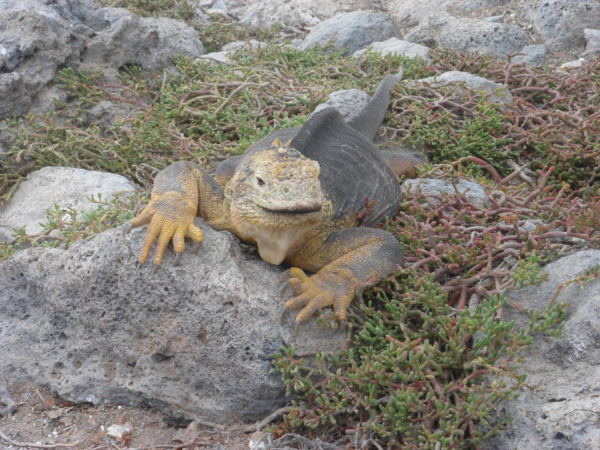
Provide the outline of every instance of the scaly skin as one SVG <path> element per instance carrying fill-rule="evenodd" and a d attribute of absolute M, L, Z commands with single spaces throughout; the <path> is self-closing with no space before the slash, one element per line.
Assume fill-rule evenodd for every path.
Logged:
<path fill-rule="evenodd" d="M 144 265 L 156 240 L 155 266 L 161 265 L 168 242 L 172 240 L 178 257 L 185 249 L 184 238 L 188 237 L 198 242 L 202 242 L 202 233 L 194 224 L 194 216 L 200 216 L 214 229 L 230 231 L 246 242 L 257 246 L 262 259 L 277 265 L 284 260 L 293 266 L 290 282 L 296 296 L 285 304 L 291 310 L 303 308 L 296 317 L 296 323 L 302 323 L 323 307 L 332 306 L 338 320 L 343 320 L 356 292 L 393 272 L 403 262 L 402 247 L 390 233 L 369 227 L 398 210 L 400 190 L 394 173 L 411 174 L 415 165 L 425 161 L 417 156 L 402 157 L 382 155 L 372 143 L 369 137 L 377 131 L 371 116 L 375 110 L 378 122 L 387 108 L 390 90 L 399 79 L 399 74 L 386 78 L 368 107 L 347 125 L 336 110 L 327 109 L 313 116 L 303 127 L 279 130 L 253 144 L 242 157 L 237 157 L 219 167 L 215 179 L 191 162 L 176 162 L 156 177 L 150 204 L 130 225 L 128 229 L 149 224 L 138 262 Z M 357 213 L 365 214 L 365 197 L 377 201 L 363 227 L 358 228 Z M 316 273 L 309 277 L 304 271 Z M 395 168 L 393 172 L 386 160 Z"/>
<path fill-rule="evenodd" d="M 167 245 L 172 239 L 176 253 L 183 253 L 185 249 L 184 237 L 188 237 L 197 242 L 203 242 L 203 232 L 193 224 L 198 211 L 201 217 L 220 217 L 222 198 L 213 198 L 209 195 L 204 195 L 200 199 L 199 192 L 218 192 L 218 185 L 203 171 L 191 163 L 183 162 L 174 165 L 160 172 L 156 177 L 149 205 L 135 218 L 131 221 L 129 229 L 148 224 L 147 230 L 142 248 L 139 257 L 139 262 L 142 266 L 146 262 L 154 242 L 157 242 L 156 250 L 153 261 L 155 266 L 161 265 Z"/>
<path fill-rule="evenodd" d="M 325 241 L 318 238 L 307 243 L 305 247 L 287 261 L 297 267 L 291 270 L 291 287 L 297 296 L 286 303 L 289 310 L 304 308 L 297 316 L 296 320 L 299 324 L 311 317 L 316 310 L 332 305 L 338 321 L 344 320 L 348 309 L 360 286 L 374 284 L 394 271 L 396 267 L 402 264 L 402 248 L 394 237 L 383 230 L 368 228 L 349 228 L 330 233 Z M 309 278 L 300 267 L 317 273 Z"/>

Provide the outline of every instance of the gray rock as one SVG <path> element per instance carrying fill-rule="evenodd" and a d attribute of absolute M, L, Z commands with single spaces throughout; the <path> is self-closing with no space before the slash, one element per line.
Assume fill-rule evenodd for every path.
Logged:
<path fill-rule="evenodd" d="M 450 71 L 436 76 L 418 80 L 408 83 L 414 85 L 421 82 L 436 87 L 452 85 L 456 85 L 462 83 L 473 91 L 488 92 L 487 100 L 492 103 L 503 103 L 507 105 L 512 105 L 513 101 L 512 94 L 505 86 L 487 79 L 469 73 L 458 71 Z"/>
<path fill-rule="evenodd" d="M 177 53 L 200 57 L 204 50 L 193 29 L 178 21 L 162 18 L 140 18 L 123 9 L 108 8 L 97 10 L 88 0 L 58 0 L 50 2 L 39 0 L 0 0 L 0 119 L 15 115 L 22 115 L 32 106 L 39 112 L 52 107 L 52 94 L 45 88 L 59 70 L 66 67 L 83 70 L 108 69 L 115 72 L 125 64 L 137 64 L 144 68 L 159 71 L 165 68 L 172 68 L 172 54 Z"/>
<path fill-rule="evenodd" d="M 377 42 L 373 43 L 369 46 L 372 52 L 381 52 L 382 55 L 393 53 L 400 54 L 410 58 L 414 58 L 419 57 L 427 61 L 431 61 L 429 54 L 429 48 L 424 46 L 406 41 L 400 40 L 394 37 L 382 42 Z M 364 54 L 367 49 L 361 49 L 352 55 L 357 58 Z"/>
<path fill-rule="evenodd" d="M 176 20 L 165 18 L 140 18 L 123 9 L 113 8 L 99 9 L 86 23 L 96 34 L 87 44 L 87 48 L 81 63 L 89 67 L 102 68 L 106 67 L 119 68 L 127 64 L 136 64 L 146 69 L 151 69 L 158 71 L 173 67 L 172 54 L 182 54 L 187 56 L 196 57 L 203 55 L 205 51 L 201 42 L 192 28 Z"/>
<path fill-rule="evenodd" d="M 394 18 L 401 20 L 407 16 L 412 20 L 421 21 L 433 13 L 453 11 L 452 12 L 457 14 L 476 11 L 477 10 L 487 8 L 491 9 L 506 5 L 512 0 L 430 0 L 426 1 L 418 0 L 387 0 L 386 5 L 387 9 L 391 12 Z"/>
<path fill-rule="evenodd" d="M 244 26 L 248 27 L 249 30 L 257 29 L 260 28 L 260 19 L 257 13 L 255 12 L 250 12 L 238 21 L 238 24 Z"/>
<path fill-rule="evenodd" d="M 533 45 L 525 47 L 520 51 L 526 55 L 518 55 L 512 58 L 512 63 L 525 63 L 526 67 L 540 66 L 545 63 L 546 53 L 546 47 L 543 43 L 538 45 Z"/>
<path fill-rule="evenodd" d="M 220 0 L 216 2 L 211 6 L 211 9 L 218 9 L 223 11 L 226 13 L 230 12 L 229 11 L 229 9 L 225 3 L 221 0 Z"/>
<path fill-rule="evenodd" d="M 49 84 L 42 88 L 32 100 L 30 107 L 30 110 L 43 114 L 49 111 L 56 111 L 58 108 L 56 104 L 56 101 L 63 103 L 67 103 L 67 92 L 50 82 Z"/>
<path fill-rule="evenodd" d="M 582 52 L 585 47 L 584 31 L 586 28 L 595 29 L 600 28 L 600 5 L 597 1 L 581 0 L 534 0 L 525 3 L 523 10 L 523 18 L 531 24 L 535 33 L 540 36 L 550 52 Z"/>
<path fill-rule="evenodd" d="M 11 227 L 5 226 L 3 226 L 0 221 L 0 242 L 3 241 L 12 241 L 16 235 L 14 231 Z M 1 221 L 1 217 L 0 215 L 0 219 Z"/>
<path fill-rule="evenodd" d="M 411 32 L 406 35 L 404 39 L 409 42 L 417 43 L 421 42 L 434 40 L 444 27 L 448 27 L 458 22 L 458 19 L 443 11 L 436 13 L 431 13 L 422 19 L 418 26 L 414 28 Z"/>
<path fill-rule="evenodd" d="M 596 29 L 587 29 L 587 27 L 584 31 L 584 35 L 586 42 L 586 46 L 585 51 L 581 56 L 585 58 L 590 58 L 594 57 L 600 53 L 600 30 Z"/>
<path fill-rule="evenodd" d="M 135 105 L 119 102 L 113 102 L 104 100 L 92 107 L 87 111 L 83 110 L 77 117 L 83 127 L 94 126 L 100 128 L 104 133 L 112 132 L 112 126 L 122 118 L 128 118 L 136 110 Z M 130 124 L 124 123 L 114 131 L 118 133 L 122 133 L 126 130 L 131 129 Z"/>
<path fill-rule="evenodd" d="M 303 6 L 295 5 L 277 0 L 265 0 L 253 4 L 247 7 L 240 8 L 231 13 L 239 20 L 239 24 L 249 25 L 255 28 L 267 28 L 278 23 L 285 27 L 301 28 L 303 26 L 313 27 L 320 23 L 321 19 L 309 9 Z"/>
<path fill-rule="evenodd" d="M 207 14 L 200 8 L 196 8 L 194 16 L 191 21 L 192 25 L 194 26 L 201 27 L 201 26 L 210 24 L 211 20 L 211 17 Z"/>
<path fill-rule="evenodd" d="M 228 53 L 232 53 L 237 51 L 256 50 L 268 46 L 268 44 L 264 42 L 258 41 L 254 39 L 251 39 L 247 41 L 238 41 L 230 42 L 226 44 L 221 48 L 221 52 Z"/>
<path fill-rule="evenodd" d="M 264 5 L 272 5 L 279 8 L 282 5 L 286 5 L 295 11 L 300 11 L 304 10 L 308 13 L 307 17 L 298 17 L 299 20 L 306 23 L 307 27 L 312 27 L 321 21 L 332 17 L 337 14 L 360 8 L 355 1 L 351 0 L 243 0 L 244 5 L 236 10 L 232 10 L 232 1 L 241 2 L 241 0 L 223 0 L 228 4 L 233 15 L 239 18 L 243 16 L 249 9 L 248 7 L 260 9 Z M 284 26 L 288 25 L 292 26 L 295 24 L 280 20 L 279 22 Z M 317 22 L 309 21 L 316 19 Z M 276 10 L 274 14 L 279 14 Z"/>
<path fill-rule="evenodd" d="M 12 398 L 8 390 L 5 382 L 0 384 L 0 415 L 3 419 L 13 414 L 16 410 L 18 405 Z"/>
<path fill-rule="evenodd" d="M 375 42 L 383 41 L 393 37 L 402 39 L 402 35 L 391 17 L 385 14 L 380 14 L 362 11 L 357 11 L 349 13 L 340 14 L 317 25 L 305 39 L 300 48 L 305 49 L 315 45 L 324 45 L 331 41 L 339 50 L 347 49 L 348 53 L 352 54 L 356 51 L 362 49 Z"/>
<path fill-rule="evenodd" d="M 218 8 L 211 8 L 207 10 L 206 11 L 209 16 L 216 15 L 223 17 L 224 18 L 226 18 L 230 15 L 225 10 Z"/>
<path fill-rule="evenodd" d="M 30 235 L 44 231 L 39 222 L 46 221 L 46 210 L 58 204 L 63 208 L 72 207 L 77 210 L 88 211 L 97 206 L 86 199 L 93 194 L 97 200 L 99 192 L 103 198 L 111 199 L 112 195 L 121 192 L 132 192 L 136 190 L 127 179 L 120 175 L 72 168 L 58 167 L 46 167 L 29 175 L 28 180 L 20 184 L 10 200 L 0 208 L 0 225 L 6 227 L 27 226 L 26 230 Z"/>
<path fill-rule="evenodd" d="M 311 115 L 316 113 L 321 110 L 330 107 L 336 108 L 346 121 L 355 115 L 368 104 L 371 99 L 371 97 L 363 91 L 356 89 L 349 90 L 344 90 L 336 91 L 330 94 L 327 101 L 317 106 Z"/>
<path fill-rule="evenodd" d="M 284 45 L 287 47 L 295 49 L 299 49 L 303 41 L 303 38 L 296 38 L 291 41 L 291 43 Z"/>
<path fill-rule="evenodd" d="M 484 19 L 485 21 L 493 23 L 502 22 L 504 18 L 504 15 L 496 15 L 498 16 L 494 16 L 488 17 Z"/>
<path fill-rule="evenodd" d="M 580 58 L 580 59 L 573 61 L 571 61 L 561 64 L 557 70 L 563 72 L 559 69 L 568 69 L 581 68 L 584 62 L 584 58 Z"/>
<path fill-rule="evenodd" d="M 143 242 L 144 229 L 137 229 L 125 237 L 120 228 L 104 232 L 89 242 L 79 241 L 67 251 L 49 248 L 32 248 L 19 252 L 0 264 L 0 372 L 9 382 L 27 379 L 48 387 L 63 398 L 73 402 L 112 403 L 132 405 L 145 403 L 166 413 L 224 423 L 262 418 L 286 403 L 285 388 L 280 374 L 271 374 L 271 355 L 283 345 L 295 345 L 297 356 L 312 356 L 317 351 L 336 352 L 346 344 L 346 331 L 318 330 L 314 318 L 299 328 L 299 336 L 294 336 L 294 313 L 287 314 L 284 326 L 280 322 L 285 300 L 279 295 L 279 277 L 283 269 L 263 261 L 252 247 L 244 245 L 231 233 L 214 231 L 199 218 L 195 224 L 202 228 L 205 239 L 197 253 L 186 251 L 179 266 L 173 266 L 174 252 L 168 251 L 163 265 L 155 275 L 151 267 L 136 268 L 136 261 Z"/>
<path fill-rule="evenodd" d="M 527 45 L 527 37 L 524 31 L 519 27 L 465 18 L 457 18 L 443 12 L 426 17 L 405 39 L 408 41 L 417 43 L 433 37 L 438 43 L 460 52 L 474 52 L 491 55 L 505 59 L 509 53 L 516 53 Z"/>
<path fill-rule="evenodd" d="M 519 225 L 523 230 L 532 233 L 536 230 L 537 227 L 539 227 L 543 226 L 543 221 L 538 219 L 530 219 L 523 221 L 523 223 Z"/>
<path fill-rule="evenodd" d="M 557 297 L 556 301 L 569 303 L 568 313 L 561 338 L 547 338 L 543 335 L 535 335 L 532 349 L 525 354 L 526 362 L 521 368 L 521 373 L 527 373 L 527 385 L 533 389 L 523 389 L 518 400 L 503 405 L 503 410 L 498 411 L 500 418 L 503 413 L 509 414 L 515 419 L 506 431 L 487 442 L 487 448 L 528 450 L 549 449 L 600 449 L 600 403 L 599 399 L 600 389 L 600 279 L 595 279 L 582 288 L 576 283 L 566 286 Z M 586 250 L 560 259 L 544 267 L 542 273 L 549 274 L 549 281 L 509 293 L 509 298 L 529 309 L 544 310 L 554 295 L 560 283 L 579 276 L 587 269 L 600 263 L 600 250 Z M 518 327 L 527 326 L 528 316 L 507 305 L 504 316 L 507 321 L 514 320 Z"/>
<path fill-rule="evenodd" d="M 87 115 L 88 122 L 97 126 L 104 131 L 108 131 L 119 118 L 119 114 L 116 106 L 112 103 L 108 101 L 103 101 L 98 104 L 89 110 Z"/>
<path fill-rule="evenodd" d="M 213 52 L 205 55 L 200 56 L 197 61 L 201 60 L 205 60 L 210 61 L 210 65 L 230 64 L 231 60 L 227 56 L 229 52 Z"/>
<path fill-rule="evenodd" d="M 15 115 L 22 115 L 28 110 L 34 98 L 54 76 L 58 68 L 80 55 L 84 48 L 86 37 L 70 27 L 70 20 L 78 20 L 77 14 L 82 12 L 91 13 L 94 9 L 85 9 L 86 2 L 61 0 L 56 8 L 36 0 L 25 0 L 17 2 L 10 0 L 0 0 L 0 119 Z"/>
<path fill-rule="evenodd" d="M 458 4 L 453 10 L 460 13 L 468 13 L 479 10 L 486 9 L 493 9 L 510 4 L 513 1 L 509 0 L 461 0 Z"/>
<path fill-rule="evenodd" d="M 416 189 L 426 194 L 441 194 L 445 192 L 452 195 L 457 193 L 451 181 L 438 179 L 409 179 L 403 182 L 401 187 L 403 192 L 407 190 L 412 190 Z M 471 203 L 478 208 L 483 209 L 488 201 L 488 197 L 482 186 L 477 183 L 469 181 L 460 178 L 455 184 L 461 194 L 464 194 Z M 427 200 L 432 206 L 436 207 L 440 204 L 439 200 L 431 198 Z"/>

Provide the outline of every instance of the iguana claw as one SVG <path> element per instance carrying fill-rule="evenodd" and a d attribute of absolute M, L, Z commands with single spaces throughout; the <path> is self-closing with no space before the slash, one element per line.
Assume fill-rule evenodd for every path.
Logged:
<path fill-rule="evenodd" d="M 285 269 L 279 276 L 279 282 L 281 283 L 290 281 L 289 280 L 289 278 L 291 274 L 291 270 L 293 269 Z"/>
<path fill-rule="evenodd" d="M 123 225 L 122 235 L 124 236 L 130 233 L 134 227 L 133 226 L 132 221 L 130 221 Z"/>
<path fill-rule="evenodd" d="M 181 257 L 183 253 L 176 253 L 175 262 L 174 260 L 173 266 L 175 267 L 179 265 L 180 263 Z"/>
<path fill-rule="evenodd" d="M 279 296 L 280 300 L 283 299 L 284 296 L 287 290 L 291 288 L 291 284 L 289 280 L 282 283 L 280 283 L 279 292 Z"/>
<path fill-rule="evenodd" d="M 287 315 L 288 309 L 286 308 L 288 307 L 284 308 L 281 314 L 280 319 L 280 324 L 283 326 L 285 323 L 285 319 Z"/>

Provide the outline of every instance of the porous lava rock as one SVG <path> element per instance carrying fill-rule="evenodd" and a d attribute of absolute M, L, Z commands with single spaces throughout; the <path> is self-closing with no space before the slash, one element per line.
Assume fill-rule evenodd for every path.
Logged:
<path fill-rule="evenodd" d="M 145 403 L 170 414 L 228 424 L 240 419 L 253 420 L 266 416 L 288 401 L 280 374 L 272 373 L 272 354 L 285 345 L 295 345 L 297 355 L 313 356 L 317 351 L 338 351 L 346 342 L 346 330 L 317 329 L 314 318 L 301 326 L 296 337 L 294 330 L 295 313 L 287 314 L 284 325 L 280 321 L 286 300 L 279 297 L 279 278 L 283 270 L 260 259 L 253 247 L 245 246 L 232 233 L 215 231 L 198 218 L 195 223 L 203 230 L 205 239 L 197 253 L 186 251 L 179 266 L 174 266 L 174 253 L 169 250 L 161 268 L 155 274 L 149 265 L 137 269 L 136 264 L 145 230 L 137 229 L 124 236 L 120 227 L 102 233 L 89 242 L 78 241 L 67 250 L 51 248 L 32 248 L 16 253 L 0 265 L 0 373 L 9 383 L 26 380 L 48 387 L 65 399 L 73 402 L 112 403 L 132 405 Z"/>

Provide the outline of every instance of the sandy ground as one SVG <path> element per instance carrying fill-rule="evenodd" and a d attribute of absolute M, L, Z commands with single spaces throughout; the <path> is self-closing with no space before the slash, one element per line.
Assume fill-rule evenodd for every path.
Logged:
<path fill-rule="evenodd" d="M 78 449 L 181 449 L 230 449 L 235 450 L 248 449 L 249 435 L 243 433 L 240 425 L 221 430 L 197 425 L 193 422 L 175 422 L 169 417 L 154 409 L 147 407 L 131 407 L 112 405 L 95 406 L 91 404 L 72 404 L 54 396 L 47 390 L 29 382 L 14 386 L 8 386 L 9 393 L 18 406 L 16 411 L 12 416 L 0 418 L 0 432 L 20 445 L 12 444 L 0 435 L 0 450 L 17 449 L 55 448 Z M 116 436 L 119 430 L 124 432 L 121 439 Z"/>

